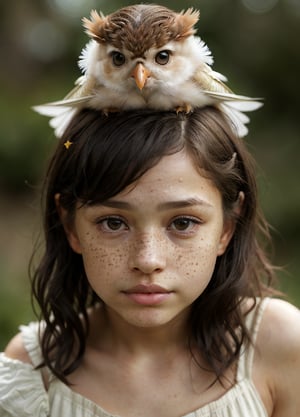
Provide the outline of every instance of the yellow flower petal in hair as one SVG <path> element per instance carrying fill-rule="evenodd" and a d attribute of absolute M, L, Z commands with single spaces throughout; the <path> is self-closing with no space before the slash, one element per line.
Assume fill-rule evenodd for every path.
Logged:
<path fill-rule="evenodd" d="M 72 145 L 74 143 L 68 140 L 65 142 L 64 141 L 64 145 L 66 149 L 69 149 Z"/>

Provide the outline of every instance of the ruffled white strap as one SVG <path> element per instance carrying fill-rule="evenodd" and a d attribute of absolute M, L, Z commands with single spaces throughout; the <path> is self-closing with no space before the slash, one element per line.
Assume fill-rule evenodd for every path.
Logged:
<path fill-rule="evenodd" d="M 255 346 L 258 333 L 265 309 L 271 298 L 267 297 L 262 299 L 257 298 L 257 302 L 254 308 L 246 317 L 246 326 L 251 336 L 252 343 L 246 348 L 242 346 L 242 350 L 238 364 L 237 375 L 237 381 L 241 381 L 245 378 L 252 381 L 252 370 L 255 351 Z"/>
<path fill-rule="evenodd" d="M 44 322 L 38 323 L 40 322 L 30 322 L 28 326 L 21 325 L 19 328 L 21 332 L 24 345 L 25 348 L 30 357 L 31 361 L 34 366 L 39 366 L 42 361 L 42 356 L 39 341 L 39 330 L 43 331 L 44 326 Z"/>
<path fill-rule="evenodd" d="M 49 407 L 48 396 L 43 384 L 42 377 L 40 371 L 35 370 L 32 365 L 16 360 L 9 358 L 2 353 L 0 355 L 0 417 L 45 417 L 49 416 Z"/>

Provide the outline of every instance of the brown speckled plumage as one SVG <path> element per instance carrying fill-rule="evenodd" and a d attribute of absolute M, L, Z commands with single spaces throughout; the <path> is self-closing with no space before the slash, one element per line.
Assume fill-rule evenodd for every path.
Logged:
<path fill-rule="evenodd" d="M 83 19 L 84 26 L 90 36 L 100 43 L 107 43 L 114 46 L 120 50 L 125 49 L 131 52 L 134 57 L 143 56 L 145 52 L 152 47 L 159 48 L 173 40 L 179 41 L 191 35 L 196 31 L 193 27 L 199 18 L 199 12 L 192 9 L 186 11 L 179 14 L 172 11 L 162 6 L 154 5 L 136 5 L 123 8 L 112 14 L 105 17 L 99 15 L 95 10 L 91 14 L 91 20 Z"/>

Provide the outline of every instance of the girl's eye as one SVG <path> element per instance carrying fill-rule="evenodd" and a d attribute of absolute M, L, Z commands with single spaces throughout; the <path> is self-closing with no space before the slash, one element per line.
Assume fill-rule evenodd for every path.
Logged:
<path fill-rule="evenodd" d="M 115 66 L 122 66 L 125 62 L 126 60 L 124 54 L 118 51 L 112 51 L 111 53 L 112 61 Z"/>
<path fill-rule="evenodd" d="M 166 65 L 169 61 L 170 57 L 170 52 L 166 50 L 165 50 L 158 52 L 156 56 L 155 55 L 155 60 L 158 64 L 162 65 Z"/>
<path fill-rule="evenodd" d="M 103 231 L 110 232 L 121 231 L 126 230 L 129 228 L 128 227 L 123 220 L 117 217 L 106 217 L 108 218 L 101 219 L 97 221 L 97 224 L 101 227 Z"/>
<path fill-rule="evenodd" d="M 186 217 L 179 217 L 172 221 L 170 228 L 171 230 L 175 230 L 177 232 L 192 232 L 196 226 L 200 224 L 201 223 L 200 220 L 194 218 Z"/>

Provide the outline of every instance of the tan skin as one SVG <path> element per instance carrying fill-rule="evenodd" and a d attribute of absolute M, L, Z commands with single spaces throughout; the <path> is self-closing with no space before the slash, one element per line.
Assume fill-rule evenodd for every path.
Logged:
<path fill-rule="evenodd" d="M 72 227 L 65 222 L 66 214 L 59 208 L 69 242 L 73 250 L 82 255 L 90 284 L 103 300 L 105 304 L 90 312 L 91 329 L 83 362 L 69 377 L 73 390 L 93 401 L 110 413 L 124 417 L 166 417 L 182 416 L 220 397 L 235 384 L 236 365 L 227 371 L 223 386 L 217 383 L 208 388 L 215 377 L 194 364 L 187 343 L 186 323 L 191 303 L 201 294 L 210 280 L 216 259 L 225 251 L 234 231 L 234 222 L 224 219 L 220 193 L 209 180 L 202 176 L 185 153 L 181 152 L 164 158 L 132 187 L 120 193 L 106 205 L 78 208 Z M 296 308 L 281 300 L 271 300 L 266 309 L 258 334 L 253 367 L 253 381 L 262 399 L 269 417 L 295 417 L 300 414 L 299 384 L 300 380 L 300 313 Z M 19 334 L 8 346 L 5 352 L 7 356 L 26 362 L 30 362 Z M 146 295 L 139 289 L 132 290 L 137 284 L 149 285 L 154 283 L 163 287 L 163 295 Z M 201 353 L 197 353 L 197 359 L 202 363 Z M 195 262 L 196 252 L 200 262 Z M 245 301 L 245 309 L 251 301 Z"/>

